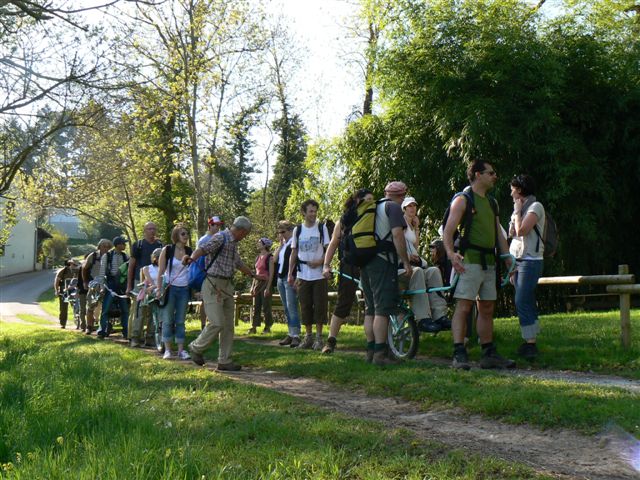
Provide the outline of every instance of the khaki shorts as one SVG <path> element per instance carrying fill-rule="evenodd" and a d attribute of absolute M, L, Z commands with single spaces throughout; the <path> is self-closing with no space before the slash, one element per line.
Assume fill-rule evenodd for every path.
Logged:
<path fill-rule="evenodd" d="M 495 266 L 487 266 L 487 270 L 483 270 L 481 265 L 477 264 L 464 264 L 465 272 L 461 274 L 455 289 L 454 298 L 459 299 L 463 299 L 475 301 L 476 299 L 490 301 L 495 301 L 497 298 L 496 281 L 496 275 Z"/>

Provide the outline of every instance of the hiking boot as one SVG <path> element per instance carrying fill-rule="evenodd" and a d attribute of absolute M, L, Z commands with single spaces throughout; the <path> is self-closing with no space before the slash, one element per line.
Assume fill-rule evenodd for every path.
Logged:
<path fill-rule="evenodd" d="M 440 324 L 434 321 L 430 318 L 426 318 L 418 321 L 418 326 L 420 331 L 430 333 L 438 333 L 441 329 Z"/>
<path fill-rule="evenodd" d="M 255 334 L 257 333 L 257 329 L 255 327 L 251 327 L 247 332 L 247 334 Z"/>
<path fill-rule="evenodd" d="M 393 365 L 398 363 L 398 361 L 394 359 L 389 357 L 387 349 L 379 351 L 373 352 L 372 361 L 373 365 L 382 366 Z"/>
<path fill-rule="evenodd" d="M 306 334 L 304 339 L 297 347 L 297 348 L 302 349 L 311 349 L 314 345 L 314 339 L 312 335 L 308 334 Z M 291 346 L 293 347 L 293 342 Z"/>
<path fill-rule="evenodd" d="M 366 363 L 373 363 L 374 351 L 373 349 L 367 349 L 366 351 L 366 355 L 365 359 Z"/>
<path fill-rule="evenodd" d="M 287 335 L 284 339 L 278 342 L 280 346 L 286 346 L 291 345 L 293 339 L 291 336 Z"/>
<path fill-rule="evenodd" d="M 446 330 L 451 330 L 451 320 L 445 315 L 434 321 L 438 325 L 439 325 L 441 331 Z"/>
<path fill-rule="evenodd" d="M 461 349 L 454 352 L 452 366 L 452 368 L 457 369 L 469 370 L 471 367 L 466 349 Z"/>
<path fill-rule="evenodd" d="M 494 369 L 515 368 L 516 364 L 514 360 L 507 359 L 498 354 L 495 347 L 491 347 L 484 350 L 481 358 L 479 364 L 482 369 Z"/>
<path fill-rule="evenodd" d="M 195 363 L 200 366 L 203 366 L 205 363 L 203 356 L 199 353 L 192 351 L 190 352 L 191 358 L 191 360 Z"/>
<path fill-rule="evenodd" d="M 85 331 L 85 335 L 91 335 L 92 331 L 92 330 L 89 326 Z"/>
<path fill-rule="evenodd" d="M 230 363 L 221 364 L 219 363 L 217 367 L 217 371 L 237 371 L 241 370 L 242 366 L 232 363 L 234 362 L 228 362 Z"/>
<path fill-rule="evenodd" d="M 292 337 L 292 339 L 289 345 L 291 349 L 292 348 L 297 348 L 300 346 L 301 342 L 300 337 L 296 336 L 294 337 Z"/>
<path fill-rule="evenodd" d="M 313 344 L 312 347 L 313 350 L 318 351 L 322 350 L 324 343 L 322 339 L 323 338 L 316 338 L 316 339 Z"/>
<path fill-rule="evenodd" d="M 538 350 L 535 343 L 530 343 L 524 342 L 518 349 L 517 354 L 525 359 L 530 361 L 535 360 L 538 354 Z"/>
<path fill-rule="evenodd" d="M 133 348 L 140 348 L 141 346 L 139 342 L 137 340 L 133 339 L 130 342 L 130 347 Z"/>
<path fill-rule="evenodd" d="M 329 337 L 326 344 L 324 346 L 321 353 L 324 354 L 329 354 L 333 353 L 336 347 L 337 343 L 337 341 L 335 337 Z"/>
<path fill-rule="evenodd" d="M 261 334 L 265 335 L 263 334 L 269 334 L 271 333 L 271 329 L 267 327 L 265 327 L 261 333 Z"/>

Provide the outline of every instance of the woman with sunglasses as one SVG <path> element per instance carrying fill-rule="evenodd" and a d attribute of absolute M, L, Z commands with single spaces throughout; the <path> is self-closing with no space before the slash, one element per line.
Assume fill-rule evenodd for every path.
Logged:
<path fill-rule="evenodd" d="M 511 180 L 511 194 L 514 204 L 514 208 L 509 228 L 509 236 L 513 238 L 510 247 L 510 253 L 516 258 L 517 266 L 509 279 L 515 288 L 515 305 L 520 324 L 522 337 L 525 342 L 518 348 L 518 354 L 528 360 L 534 360 L 538 353 L 536 342 L 536 338 L 540 329 L 536 304 L 535 290 L 544 266 L 543 256 L 544 252 L 544 243 L 542 239 L 544 234 L 545 216 L 545 210 L 541 203 L 536 200 L 535 193 L 535 183 L 532 177 L 528 175 L 518 175 Z"/>
<path fill-rule="evenodd" d="M 182 360 L 190 359 L 188 352 L 184 350 L 185 334 L 185 319 L 190 293 L 188 285 L 189 277 L 189 268 L 181 263 L 184 255 L 191 255 L 192 250 L 187 244 L 189 240 L 188 230 L 179 224 L 172 231 L 171 236 L 172 244 L 163 247 L 158 263 L 159 267 L 157 278 L 157 290 L 159 297 L 163 295 L 165 290 L 168 289 L 168 297 L 164 306 L 160 308 L 159 314 L 162 322 L 162 338 L 165 348 L 163 359 L 168 359 L 172 358 L 171 343 L 174 339 L 177 346 L 177 357 Z"/>

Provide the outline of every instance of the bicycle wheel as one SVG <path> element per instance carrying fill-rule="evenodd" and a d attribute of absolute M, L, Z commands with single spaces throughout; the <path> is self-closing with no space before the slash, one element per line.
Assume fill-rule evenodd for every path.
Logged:
<path fill-rule="evenodd" d="M 389 315 L 388 338 L 388 343 L 391 354 L 398 359 L 410 359 L 416 356 L 419 344 L 419 331 L 413 315 L 407 314 Z"/>

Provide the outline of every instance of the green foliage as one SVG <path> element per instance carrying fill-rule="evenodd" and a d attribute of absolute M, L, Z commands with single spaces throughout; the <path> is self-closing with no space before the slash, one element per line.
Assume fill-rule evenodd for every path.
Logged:
<path fill-rule="evenodd" d="M 45 256 L 51 258 L 56 265 L 61 263 L 70 256 L 68 248 L 68 239 L 67 235 L 57 230 L 54 230 L 51 232 L 52 238 L 48 238 L 42 242 L 42 246 L 43 252 Z"/>
<path fill-rule="evenodd" d="M 394 2 L 393 20 L 386 28 L 386 38 L 380 49 L 375 83 L 380 93 L 382 109 L 378 115 L 366 116 L 350 125 L 342 140 L 342 152 L 351 172 L 364 183 L 379 191 L 391 179 L 403 179 L 422 207 L 425 228 L 433 234 L 452 195 L 466 184 L 465 162 L 478 157 L 492 162 L 501 175 L 495 193 L 502 207 L 502 221 L 506 223 L 512 209 L 508 186 L 512 174 L 529 173 L 538 181 L 538 196 L 559 223 L 561 235 L 560 255 L 554 267 L 565 272 L 588 273 L 612 272 L 619 263 L 630 263 L 633 270 L 640 270 L 640 246 L 627 240 L 640 234 L 638 224 L 630 218 L 640 198 L 632 193 L 640 178 L 640 74 L 637 68 L 640 57 L 640 46 L 629 16 L 620 15 L 621 2 L 592 2 L 594 15 L 578 15 L 588 2 L 578 2 L 561 17 L 549 18 L 520 0 L 442 0 L 431 2 L 411 0 Z"/>

